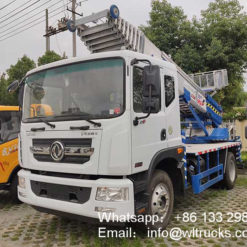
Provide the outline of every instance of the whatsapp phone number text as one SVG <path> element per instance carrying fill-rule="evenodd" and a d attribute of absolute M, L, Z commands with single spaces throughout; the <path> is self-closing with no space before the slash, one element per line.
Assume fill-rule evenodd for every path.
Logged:
<path fill-rule="evenodd" d="M 205 212 L 201 213 L 191 212 L 183 212 L 185 213 L 175 215 L 175 219 L 178 221 L 181 221 L 185 223 L 190 223 L 188 222 L 194 223 L 198 221 L 198 219 L 203 219 L 204 222 L 215 223 L 213 222 L 219 223 L 223 222 L 234 223 L 238 223 L 240 222 L 247 223 L 247 212 L 228 212 L 224 213 L 220 212 Z"/>

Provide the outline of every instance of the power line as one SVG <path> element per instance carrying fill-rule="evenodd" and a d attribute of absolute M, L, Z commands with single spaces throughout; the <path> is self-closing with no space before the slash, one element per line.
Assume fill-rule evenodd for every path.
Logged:
<path fill-rule="evenodd" d="M 13 0 L 13 1 L 9 3 L 1 8 L 0 9 L 1 10 L 7 7 L 16 1 L 18 0 Z"/>
<path fill-rule="evenodd" d="M 32 18 L 40 13 L 44 11 L 45 10 L 43 10 L 39 12 L 30 17 L 25 19 L 18 23 L 13 26 L 10 27 L 6 29 L 1 32 L 2 33 L 6 31 L 8 31 L 14 27 L 19 26 L 17 25 L 21 24 L 27 20 L 31 19 Z M 32 10 L 26 13 L 20 17 L 16 19 L 17 20 L 27 15 L 35 10 L 36 9 Z M 1 27 L 0 26 L 0 30 L 4 27 L 5 27 L 14 22 L 15 20 L 13 21 L 12 21 L 5 25 Z M 48 1 L 39 6 L 38 8 L 43 6 L 47 3 L 51 1 L 52 0 L 48 0 Z"/>
<path fill-rule="evenodd" d="M 7 33 L 1 36 L 0 35 L 0 39 L 12 33 L 13 32 L 17 31 L 21 28 L 16 28 L 18 29 L 14 29 L 14 30 Z M 43 16 L 38 18 L 34 20 L 33 20 L 30 22 L 21 27 L 22 28 L 30 24 L 43 18 L 45 16 Z M 59 9 L 63 8 L 65 6 L 61 6 L 52 11 L 49 13 L 53 13 Z"/>
<path fill-rule="evenodd" d="M 42 14 L 45 9 L 44 9 L 39 12 L 25 19 L 20 22 L 19 22 L 16 24 L 2 31 L 1 33 L 3 33 L 12 29 L 26 21 L 40 14 L 41 12 Z M 17 20 L 27 15 L 40 7 L 44 6 L 46 4 L 52 0 L 49 0 L 47 1 L 38 7 L 33 10 L 30 11 L 26 13 L 20 17 L 15 20 Z M 8 25 L 14 22 L 10 22 L 4 26 L 0 27 L 0 31 L 3 27 L 9 26 Z M 54 5 L 53 5 L 49 7 L 46 8 L 49 8 L 55 5 L 54 3 Z M 56 4 L 58 3 L 60 3 L 60 1 L 56 3 Z"/>
<path fill-rule="evenodd" d="M 35 26 L 39 25 L 39 24 L 44 22 L 46 20 L 43 20 L 39 22 L 34 24 L 27 28 L 19 31 L 19 32 L 16 33 L 3 39 L 0 39 L 0 42 L 10 38 L 19 34 L 20 33 L 25 31 Z M 50 18 L 54 17 L 58 15 L 63 12 L 63 10 L 51 16 Z"/>
<path fill-rule="evenodd" d="M 37 0 L 37 1 L 31 4 L 23 9 L 21 9 L 21 10 L 14 14 L 2 21 L 2 23 L 16 15 L 20 13 L 34 5 L 39 2 L 41 1 L 39 0 Z"/>
<path fill-rule="evenodd" d="M 9 25 L 25 16 L 39 8 L 43 6 L 45 3 L 44 4 L 40 5 L 32 10 L 24 14 L 17 18 L 12 21 L 11 21 L 4 25 L 5 26 L 0 27 L 0 30 L 5 27 Z M 28 18 L 23 21 L 16 24 L 17 25 L 18 25 L 23 22 L 29 19 L 30 19 L 36 15 L 37 15 L 43 12 L 46 9 L 43 9 L 43 10 Z M 59 1 L 53 4 L 46 8 L 49 8 L 47 9 L 51 8 L 61 2 L 61 0 L 59 0 Z M 5 32 L 7 30 L 9 29 L 7 29 L 2 32 Z M 49 0 L 46 3 L 47 3 L 52 0 Z M 14 26 L 10 27 L 11 28 Z"/>
<path fill-rule="evenodd" d="M 5 17 L 14 12 L 20 8 L 24 6 L 28 3 L 34 0 L 30 0 L 28 1 L 22 5 L 9 12 L 3 16 L 1 17 L 0 18 L 1 19 Z"/>

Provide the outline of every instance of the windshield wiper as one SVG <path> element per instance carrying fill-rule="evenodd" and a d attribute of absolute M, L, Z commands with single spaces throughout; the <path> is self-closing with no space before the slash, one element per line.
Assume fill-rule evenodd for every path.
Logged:
<path fill-rule="evenodd" d="M 56 126 L 57 125 L 53 124 L 42 118 L 38 118 L 47 125 L 54 129 Z"/>
<path fill-rule="evenodd" d="M 70 126 L 70 129 L 73 130 L 88 130 L 91 128 L 88 126 Z"/>
<path fill-rule="evenodd" d="M 31 131 L 35 132 L 38 131 L 45 131 L 45 127 L 40 127 L 42 128 L 31 128 Z"/>
<path fill-rule="evenodd" d="M 86 121 L 89 123 L 90 123 L 96 126 L 101 127 L 101 123 L 93 121 L 94 120 L 84 119 Z"/>
<path fill-rule="evenodd" d="M 69 116 L 67 117 L 74 116 L 79 116 L 77 117 L 84 116 L 90 116 L 90 114 L 85 112 L 80 112 L 80 111 L 73 113 L 72 111 L 72 113 L 69 111 L 65 111 L 61 113 L 63 114 L 67 114 L 65 115 L 61 115 L 61 117 L 64 116 Z M 93 121 L 94 120 L 86 119 L 82 119 L 86 121 L 87 121 L 87 122 L 92 124 L 98 127 L 101 127 L 101 123 Z"/>

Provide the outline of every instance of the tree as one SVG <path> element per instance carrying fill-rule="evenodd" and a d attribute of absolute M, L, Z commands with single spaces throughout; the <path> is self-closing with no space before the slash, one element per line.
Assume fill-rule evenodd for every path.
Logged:
<path fill-rule="evenodd" d="M 7 82 L 5 78 L 6 77 L 1 76 L 0 81 L 0 105 L 4 105 L 7 104 L 8 100 L 6 88 L 7 88 Z"/>
<path fill-rule="evenodd" d="M 181 46 L 182 41 L 181 38 L 181 30 L 184 30 L 186 25 L 186 17 L 182 9 L 178 7 L 174 7 L 165 0 L 160 2 L 155 0 L 152 5 L 152 10 L 150 13 L 150 21 L 148 22 L 148 26 L 142 26 L 141 28 L 144 32 L 156 45 L 158 47 L 165 52 L 173 56 Z"/>
<path fill-rule="evenodd" d="M 247 98 L 246 94 L 243 89 L 243 72 L 246 67 L 247 55 L 247 15 L 243 12 L 238 0 L 215 0 L 215 2 L 210 3 L 208 9 L 201 12 L 202 19 L 198 20 L 194 17 L 191 21 L 187 19 L 182 9 L 177 7 L 173 7 L 167 0 L 153 2 L 150 14 L 150 20 L 147 26 L 142 26 L 141 28 L 150 40 L 159 48 L 172 56 L 175 62 L 183 68 L 188 73 L 193 73 L 221 69 L 228 69 L 229 86 L 217 93 L 215 97 L 218 102 L 222 104 L 224 110 L 228 110 L 235 106 L 242 106 Z"/>
<path fill-rule="evenodd" d="M 62 57 L 58 54 L 53 51 L 46 51 L 44 55 L 38 58 L 38 66 L 44 65 L 49 63 L 61 60 L 67 58 L 65 54 L 65 52 Z"/>
<path fill-rule="evenodd" d="M 8 78 L 8 82 L 10 83 L 15 80 L 19 80 L 19 81 L 25 76 L 28 71 L 36 67 L 35 62 L 29 58 L 25 55 L 20 59 L 18 59 L 18 61 L 15 65 L 11 65 L 9 69 L 7 70 Z"/>
<path fill-rule="evenodd" d="M 174 7 L 166 0 L 161 1 L 154 1 L 152 4 L 152 9 L 150 13 L 150 20 L 147 26 L 141 26 L 142 30 L 149 39 L 160 49 L 168 54 L 188 73 L 198 72 L 203 69 L 203 58 L 200 53 L 201 37 L 200 26 L 195 18 L 191 21 L 188 20 L 181 7 Z"/>
<path fill-rule="evenodd" d="M 238 0 L 215 0 L 215 2 L 210 3 L 208 9 L 202 12 L 202 19 L 203 33 L 206 43 L 204 55 L 205 63 L 205 69 L 209 70 L 226 68 L 228 72 L 229 82 L 229 86 L 216 95 L 216 99 L 220 101 L 225 110 L 229 110 L 236 106 L 242 106 L 247 99 L 246 94 L 243 89 L 243 72 L 246 67 L 247 55 L 247 28 L 246 30 L 247 22 L 247 17 L 246 13 L 242 12 L 243 6 L 242 8 Z"/>
<path fill-rule="evenodd" d="M 13 94 L 8 94 L 7 92 L 7 88 L 9 84 L 15 80 L 21 81 L 21 79 L 25 76 L 28 71 L 36 67 L 35 62 L 29 58 L 25 55 L 20 59 L 18 59 L 18 61 L 15 65 L 11 65 L 9 69 L 7 71 L 8 77 L 7 81 L 5 78 L 1 79 L 0 90 L 0 97 L 1 95 L 0 103 L 6 105 L 18 105 L 18 92 L 17 92 Z"/>

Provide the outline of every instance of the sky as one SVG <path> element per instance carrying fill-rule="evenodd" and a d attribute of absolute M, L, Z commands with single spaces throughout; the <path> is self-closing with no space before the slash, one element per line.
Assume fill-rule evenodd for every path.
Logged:
<path fill-rule="evenodd" d="M 1 10 L 2 6 L 3 7 L 14 0 L 0 0 L 0 40 L 9 36 L 2 36 L 11 31 L 11 35 L 15 34 L 19 31 L 18 28 L 43 15 L 42 10 L 46 7 L 54 4 L 58 1 L 58 4 L 49 9 L 55 13 L 49 15 L 51 16 L 58 12 L 63 11 L 62 13 L 50 19 L 49 25 L 57 26 L 57 20 L 64 16 L 68 16 L 68 12 L 62 7 L 71 0 L 41 0 L 16 0 L 7 7 Z M 43 55 L 45 51 L 45 39 L 43 35 L 45 32 L 45 24 L 44 22 L 15 36 L 0 42 L 0 74 L 10 67 L 11 64 L 15 64 L 19 58 L 20 58 L 25 54 L 36 62 L 39 56 Z M 136 26 L 143 24 L 145 25 L 149 19 L 149 13 L 151 9 L 151 0 L 77 0 L 77 2 L 82 2 L 80 7 L 78 6 L 77 11 L 85 16 L 98 11 L 109 8 L 112 4 L 116 4 L 120 10 L 120 15 L 131 23 Z M 184 10 L 185 14 L 191 19 L 194 15 L 200 18 L 200 11 L 207 8 L 211 0 L 167 0 L 174 6 L 181 6 Z M 67 31 L 51 37 L 51 49 L 61 55 L 65 52 L 68 57 L 72 57 L 72 34 L 68 31 Z M 77 56 L 80 57 L 89 54 L 89 53 L 78 37 L 77 38 Z M 41 13 L 28 21 L 22 22 L 41 10 Z M 247 0 L 240 0 L 240 1 L 247 11 Z M 28 14 L 31 10 L 43 4 L 44 6 Z M 26 7 L 27 9 L 18 14 L 13 15 Z M 23 18 L 13 21 L 22 15 L 26 15 Z M 35 4 L 29 8 L 28 6 L 32 4 Z M 19 23 L 16 27 L 12 26 Z M 60 7 L 57 11 L 53 11 Z M 7 29 L 13 27 L 11 30 Z M 18 9 L 14 11 L 17 7 Z M 26 26 L 27 27 L 33 23 Z"/>

